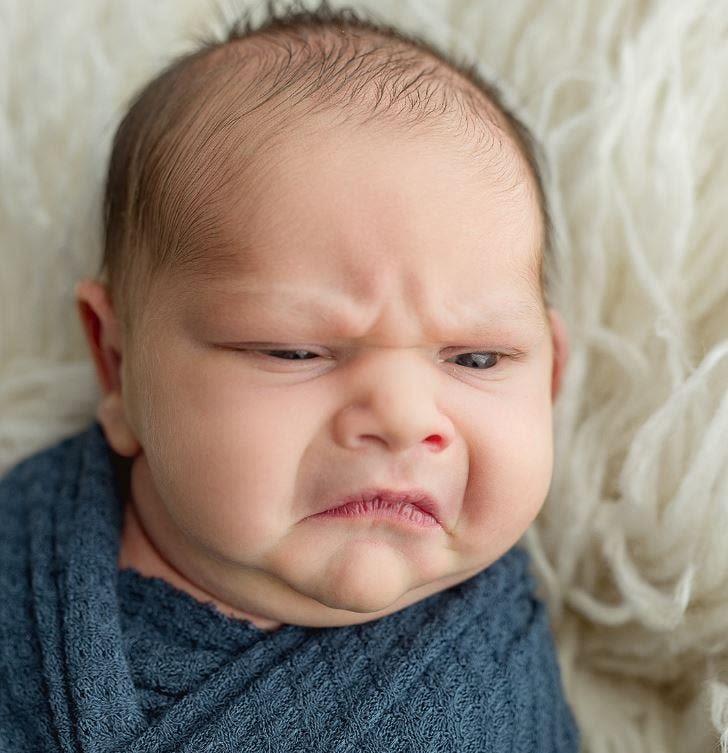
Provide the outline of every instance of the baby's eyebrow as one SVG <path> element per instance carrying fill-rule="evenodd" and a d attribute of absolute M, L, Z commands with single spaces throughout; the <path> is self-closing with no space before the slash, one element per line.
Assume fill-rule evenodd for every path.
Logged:
<path fill-rule="evenodd" d="M 280 297 L 270 292 L 256 292 L 248 291 L 243 295 L 234 297 L 232 303 L 225 303 L 223 317 L 238 319 L 242 322 L 251 319 L 264 322 L 270 321 L 276 328 L 290 326 L 296 327 L 321 326 L 330 327 L 332 335 L 344 339 L 356 339 L 360 335 L 354 322 L 366 320 L 365 309 L 359 307 L 356 302 L 343 295 L 340 303 L 328 304 L 317 298 L 287 293 Z M 474 314 L 470 310 L 467 317 L 456 320 L 452 317 L 448 323 L 431 322 L 430 325 L 440 338 L 451 339 L 460 337 L 487 338 L 502 330 L 507 332 L 527 330 L 541 332 L 545 327 L 545 314 L 542 306 L 530 299 L 497 299 L 490 297 Z"/>
<path fill-rule="evenodd" d="M 515 329 L 541 332 L 545 327 L 545 316 L 541 308 L 528 304 L 511 306 L 492 312 L 486 313 L 481 317 L 469 323 L 465 322 L 460 326 L 462 330 L 478 338 L 486 338 L 493 335 L 494 331 L 501 330 L 511 331 Z"/>

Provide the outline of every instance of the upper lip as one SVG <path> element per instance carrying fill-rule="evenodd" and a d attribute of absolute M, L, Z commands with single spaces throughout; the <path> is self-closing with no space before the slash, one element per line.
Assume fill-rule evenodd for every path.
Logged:
<path fill-rule="evenodd" d="M 392 505 L 404 503 L 410 504 L 430 515 L 442 526 L 441 507 L 439 501 L 426 491 L 422 489 L 414 489 L 398 490 L 386 488 L 367 488 L 340 498 L 325 507 L 321 512 L 327 512 L 352 503 L 372 501 L 377 498 Z"/>

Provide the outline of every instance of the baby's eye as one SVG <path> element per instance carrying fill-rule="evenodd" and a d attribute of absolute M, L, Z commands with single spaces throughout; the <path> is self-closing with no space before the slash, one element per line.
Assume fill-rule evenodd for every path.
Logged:
<path fill-rule="evenodd" d="M 268 350 L 264 351 L 261 351 L 273 357 L 288 360 L 310 360 L 313 358 L 319 357 L 317 353 L 305 350 Z"/>
<path fill-rule="evenodd" d="M 480 370 L 485 370 L 493 367 L 500 361 L 501 354 L 493 352 L 471 352 L 457 355 L 447 361 L 460 361 L 459 365 Z"/>
<path fill-rule="evenodd" d="M 498 363 L 501 357 L 501 353 L 489 352 L 470 352 L 457 355 L 448 361 L 453 361 L 462 366 L 479 370 L 484 370 L 492 368 Z M 301 349 L 296 350 L 266 350 L 261 352 L 274 358 L 293 361 L 310 360 L 320 357 L 317 353 Z"/>

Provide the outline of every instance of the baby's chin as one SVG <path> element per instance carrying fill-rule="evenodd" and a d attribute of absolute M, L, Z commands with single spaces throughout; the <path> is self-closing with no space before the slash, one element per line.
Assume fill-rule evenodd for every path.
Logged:
<path fill-rule="evenodd" d="M 389 543 L 372 539 L 361 539 L 348 542 L 323 556 L 290 560 L 277 572 L 287 586 L 304 598 L 309 606 L 321 605 L 320 618 L 330 625 L 354 624 L 377 618 L 401 609 L 418 600 L 447 586 L 428 566 L 425 572 L 420 564 Z"/>
<path fill-rule="evenodd" d="M 363 541 L 349 543 L 328 560 L 318 573 L 311 573 L 311 577 L 305 579 L 308 583 L 291 584 L 305 588 L 309 596 L 328 608 L 372 615 L 396 607 L 397 603 L 416 585 L 410 564 L 390 546 L 380 543 Z"/>

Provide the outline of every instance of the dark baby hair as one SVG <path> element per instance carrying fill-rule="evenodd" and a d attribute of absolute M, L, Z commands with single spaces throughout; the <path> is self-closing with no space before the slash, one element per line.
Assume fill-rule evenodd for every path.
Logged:
<path fill-rule="evenodd" d="M 204 274 L 211 255 L 231 254 L 219 232 L 221 219 L 216 207 L 235 192 L 227 191 L 248 159 L 273 150 L 274 136 L 293 130 L 298 120 L 319 112 L 333 113 L 344 122 L 368 123 L 382 121 L 407 129 L 425 129 L 469 136 L 467 143 L 481 154 L 515 145 L 522 174 L 505 177 L 512 182 L 530 178 L 541 211 L 544 233 L 538 260 L 538 283 L 545 303 L 548 296 L 547 274 L 552 274 L 552 233 L 535 141 L 526 126 L 509 110 L 495 85 L 483 79 L 472 63 L 458 63 L 430 43 L 347 9 L 333 9 L 325 0 L 314 9 L 268 2 L 266 17 L 255 25 L 248 14 L 231 25 L 223 38 L 204 42 L 199 49 L 174 61 L 139 92 L 116 132 L 108 170 L 104 204 L 104 252 L 101 274 L 109 285 L 114 306 L 124 328 L 128 327 L 138 305 L 147 300 L 150 282 L 162 268 L 176 274 Z"/>

